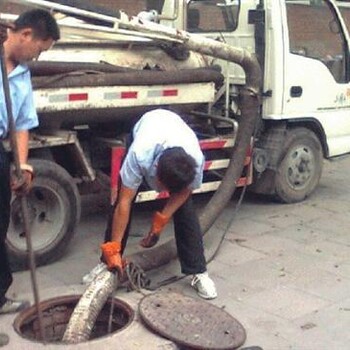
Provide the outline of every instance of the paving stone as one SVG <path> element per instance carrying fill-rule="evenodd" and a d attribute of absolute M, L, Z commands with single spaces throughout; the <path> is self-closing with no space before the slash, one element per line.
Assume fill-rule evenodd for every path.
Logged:
<path fill-rule="evenodd" d="M 342 261 L 338 263 L 333 264 L 333 268 L 335 269 L 332 271 L 338 275 L 350 278 L 350 259 L 348 260 Z"/>
<path fill-rule="evenodd" d="M 326 271 L 335 275 L 341 275 L 341 270 L 338 270 L 337 266 L 342 266 L 342 261 L 340 260 L 335 264 L 332 258 L 331 260 L 325 255 L 320 256 L 316 256 L 308 255 L 302 252 L 297 252 L 293 254 L 286 254 L 280 255 L 276 257 L 271 257 L 267 260 L 271 267 L 280 269 L 282 271 L 286 272 L 286 274 L 292 274 L 295 276 L 302 276 L 306 279 L 308 275 L 315 276 L 321 271 Z"/>
<path fill-rule="evenodd" d="M 269 232 L 269 234 L 277 237 L 281 237 L 290 239 L 296 241 L 300 243 L 311 243 L 320 241 L 327 240 L 329 234 L 323 231 L 316 229 L 311 226 L 306 225 L 302 223 L 300 223 L 287 227 L 282 230 L 278 229 L 274 229 L 274 230 Z"/>
<path fill-rule="evenodd" d="M 277 269 L 273 268 L 269 263 L 264 260 L 254 260 L 235 266 L 231 266 L 227 268 L 227 265 L 217 262 L 211 266 L 210 270 L 219 278 L 233 285 L 245 286 L 249 292 L 250 289 L 261 291 L 267 289 L 269 289 L 284 283 L 284 279 L 281 275 L 281 272 Z"/>
<path fill-rule="evenodd" d="M 244 219 L 239 219 L 233 222 L 227 233 L 227 238 L 233 237 L 234 238 L 241 238 L 243 239 L 249 237 L 260 235 L 267 233 L 274 229 L 274 227 L 267 223 L 258 222 L 247 218 L 242 218 Z"/>
<path fill-rule="evenodd" d="M 350 247 L 343 244 L 324 240 L 323 241 L 313 242 L 305 244 L 303 251 L 307 254 L 314 256 L 327 256 L 328 259 L 333 261 L 342 260 L 349 258 L 350 254 Z"/>
<path fill-rule="evenodd" d="M 282 286 L 278 286 L 275 288 L 269 289 L 255 295 L 247 298 L 244 302 L 255 307 L 266 311 L 277 316 L 290 320 L 293 320 L 311 312 L 317 312 L 319 309 L 330 305 L 329 301 L 323 299 L 304 292 Z"/>
<path fill-rule="evenodd" d="M 257 222 L 262 222 L 271 226 L 271 228 L 276 228 L 283 229 L 290 226 L 294 225 L 299 222 L 300 222 L 300 218 L 299 220 L 291 213 L 290 213 L 284 208 L 285 209 L 281 212 L 276 212 L 272 210 L 269 214 L 265 215 L 260 214 L 256 215 L 254 215 L 254 220 Z"/>
<path fill-rule="evenodd" d="M 238 242 L 230 239 L 226 239 L 222 245 L 220 249 L 219 253 L 216 258 L 216 261 L 230 266 L 243 264 L 248 261 L 254 260 L 254 261 L 265 258 L 267 254 L 261 253 L 256 251 L 242 246 L 236 243 Z"/>
<path fill-rule="evenodd" d="M 328 272 L 318 270 L 318 273 L 313 275 L 313 278 L 306 279 L 304 275 L 300 275 L 294 279 L 290 282 L 285 284 L 286 287 L 293 288 L 306 292 L 313 295 L 318 296 L 324 299 L 334 301 L 340 301 L 347 298 L 350 294 L 350 279 L 349 279 L 332 274 Z"/>
<path fill-rule="evenodd" d="M 240 243 L 244 247 L 252 249 L 258 252 L 272 255 L 277 256 L 281 254 L 285 254 L 287 253 L 292 254 L 296 251 L 302 251 L 304 246 L 303 244 L 296 241 L 292 239 L 286 238 L 283 237 L 283 231 L 278 237 L 274 234 L 267 234 L 255 237 L 252 237 Z"/>
<path fill-rule="evenodd" d="M 347 229 L 350 223 L 350 217 L 339 214 L 332 214 L 332 220 L 330 220 L 330 216 L 327 216 L 321 219 L 315 220 L 310 221 L 307 225 L 311 226 L 312 228 L 328 233 L 330 237 L 331 236 L 335 234 L 339 234 L 341 233 L 345 234 L 349 232 Z M 349 205 L 350 207 L 350 202 Z"/>
<path fill-rule="evenodd" d="M 262 310 L 241 301 L 232 300 L 226 295 L 221 298 L 220 302 L 217 300 L 211 301 L 217 306 L 222 307 L 240 321 L 245 328 L 247 333 L 247 339 L 244 346 L 260 346 L 265 350 L 277 350 L 292 349 L 296 342 L 296 338 L 285 336 L 285 333 L 288 328 L 288 334 L 295 336 L 299 331 L 298 327 L 291 322 L 285 319 Z"/>
<path fill-rule="evenodd" d="M 308 324 L 315 326 L 304 330 L 301 343 L 308 349 L 317 349 L 316 345 L 320 349 L 334 349 L 345 350 L 349 349 L 350 339 L 350 332 L 348 331 L 350 314 L 350 298 L 345 300 L 331 305 L 318 311 L 317 313 L 312 313 L 304 316 L 293 321 L 296 325 L 301 327 Z"/>

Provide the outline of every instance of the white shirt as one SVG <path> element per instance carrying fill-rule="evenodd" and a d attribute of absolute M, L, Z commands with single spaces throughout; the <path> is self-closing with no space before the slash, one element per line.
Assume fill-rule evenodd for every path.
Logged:
<path fill-rule="evenodd" d="M 193 157 L 197 165 L 195 178 L 188 188 L 193 189 L 199 188 L 202 182 L 204 162 L 204 157 L 199 145 L 198 139 L 192 129 L 175 113 L 164 109 L 157 109 L 146 113 L 135 125 L 133 131 L 133 141 L 129 149 L 124 161 L 120 172 L 123 185 L 129 188 L 136 190 L 141 184 L 144 177 L 150 187 L 158 192 L 162 190 L 158 185 L 156 179 L 157 166 L 159 158 L 165 149 L 176 147 L 182 147 L 186 153 Z"/>

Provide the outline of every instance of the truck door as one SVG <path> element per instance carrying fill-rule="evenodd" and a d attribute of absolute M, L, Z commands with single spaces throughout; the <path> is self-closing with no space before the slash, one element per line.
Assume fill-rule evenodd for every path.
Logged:
<path fill-rule="evenodd" d="M 324 133 L 326 140 L 327 156 L 335 156 L 350 152 L 350 95 L 349 72 L 349 52 L 348 33 L 340 12 L 333 1 L 327 0 L 294 1 L 285 0 L 285 13 L 281 12 L 284 19 L 283 31 L 284 41 L 284 85 L 282 103 L 282 119 L 287 119 L 301 123 L 311 123 Z"/>

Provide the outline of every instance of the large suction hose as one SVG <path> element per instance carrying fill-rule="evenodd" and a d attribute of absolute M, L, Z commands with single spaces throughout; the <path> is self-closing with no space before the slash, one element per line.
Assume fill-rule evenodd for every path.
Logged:
<path fill-rule="evenodd" d="M 79 301 L 74 310 L 70 318 L 70 320 L 66 328 L 62 341 L 65 343 L 74 344 L 86 341 L 89 339 L 97 318 L 100 312 L 108 298 L 118 286 L 117 276 L 115 276 L 110 272 L 106 270 L 97 276 L 97 277 L 94 281 L 90 283 L 83 296 Z"/>

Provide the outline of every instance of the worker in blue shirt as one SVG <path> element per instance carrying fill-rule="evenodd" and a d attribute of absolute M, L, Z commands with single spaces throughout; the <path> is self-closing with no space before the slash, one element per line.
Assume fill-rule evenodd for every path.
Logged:
<path fill-rule="evenodd" d="M 156 109 L 145 114 L 135 125 L 133 131 L 133 140 L 124 160 L 120 173 L 121 181 L 121 186 L 115 206 L 111 229 L 106 231 L 105 243 L 101 245 L 102 253 L 102 259 L 109 269 L 117 269 L 122 270 L 122 254 L 126 244 L 131 208 L 140 185 L 145 180 L 150 187 L 157 191 L 168 191 L 170 195 L 163 209 L 154 214 L 151 229 L 140 243 L 142 247 L 147 248 L 154 246 L 158 242 L 161 232 L 166 225 L 173 217 L 176 244 L 182 273 L 193 276 L 191 284 L 197 291 L 200 296 L 206 299 L 214 299 L 217 295 L 215 285 L 208 275 L 205 261 L 202 235 L 197 214 L 193 208 L 191 196 L 193 190 L 199 188 L 202 182 L 204 159 L 197 137 L 187 124 L 176 113 L 163 109 Z M 91 281 L 103 268 L 103 264 L 98 264 L 85 278 L 85 282 Z"/>
<path fill-rule="evenodd" d="M 29 130 L 38 125 L 38 117 L 35 109 L 30 74 L 26 62 L 38 58 L 41 52 L 48 50 L 61 36 L 56 21 L 50 13 L 43 10 L 37 9 L 25 12 L 16 19 L 11 29 L 6 29 L 0 25 L 0 39 L 4 49 L 4 59 L 9 81 L 13 115 L 15 126 L 19 160 L 22 171 L 22 177 L 20 181 L 10 174 L 10 166 L 8 156 L 4 150 L 2 141 L 8 137 L 8 119 L 2 82 L 2 75 L 0 74 L 1 87 L 0 92 L 0 315 L 18 311 L 27 306 L 28 302 L 9 299 L 6 294 L 13 280 L 5 244 L 10 217 L 10 208 L 11 190 L 20 195 L 28 192 L 33 178 L 33 169 L 27 162 L 28 152 Z"/>

